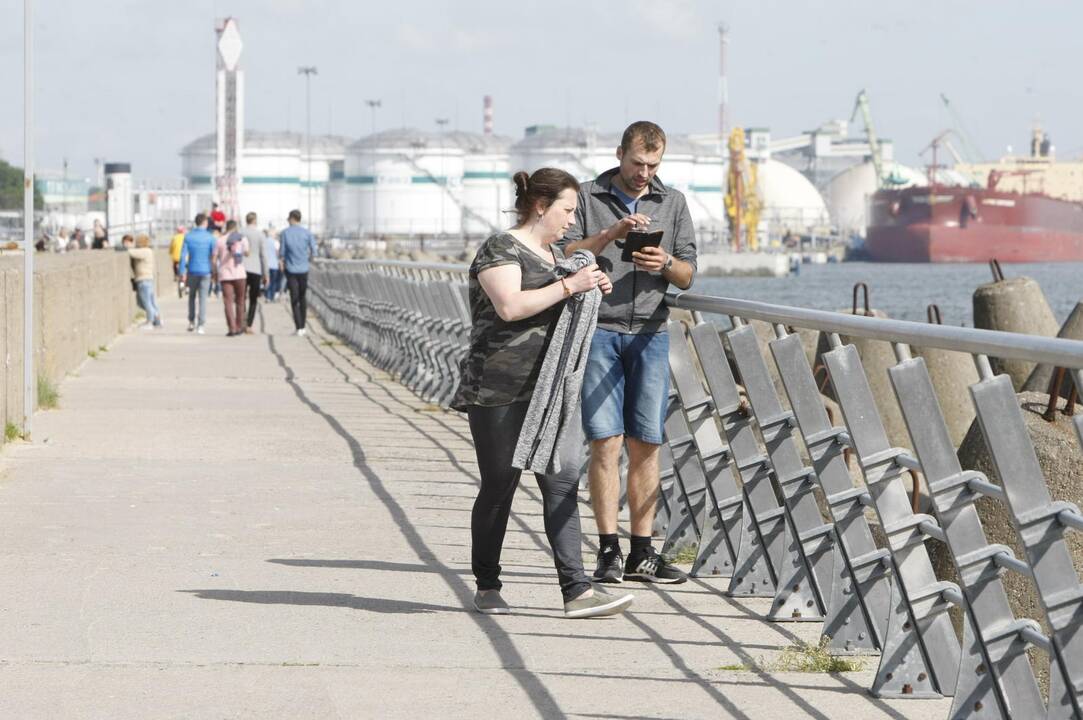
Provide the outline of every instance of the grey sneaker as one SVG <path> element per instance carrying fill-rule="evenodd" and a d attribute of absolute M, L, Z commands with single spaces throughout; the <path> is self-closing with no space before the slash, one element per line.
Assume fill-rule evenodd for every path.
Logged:
<path fill-rule="evenodd" d="M 595 586 L 592 595 L 586 597 L 582 595 L 564 604 L 564 614 L 566 618 L 573 619 L 607 616 L 621 613 L 631 605 L 635 595 L 627 594 L 619 596 L 608 594 Z"/>
<path fill-rule="evenodd" d="M 510 614 L 510 608 L 497 590 L 479 591 L 476 592 L 473 601 L 475 610 L 480 613 L 490 615 L 501 615 Z"/>

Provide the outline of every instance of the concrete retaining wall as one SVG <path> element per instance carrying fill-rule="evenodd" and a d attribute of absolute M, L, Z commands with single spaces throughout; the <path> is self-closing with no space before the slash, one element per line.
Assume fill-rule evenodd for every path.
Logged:
<path fill-rule="evenodd" d="M 36 374 L 57 386 L 65 376 L 87 359 L 89 351 L 96 350 L 130 328 L 138 307 L 130 284 L 131 272 L 127 253 L 112 251 L 79 251 L 60 255 L 40 253 L 35 256 L 34 362 Z M 12 423 L 21 428 L 23 421 L 23 258 L 21 254 L 0 254 L 0 412 L 4 425 Z M 171 261 L 167 250 L 158 250 L 158 295 L 173 288 Z M 0 443 L 6 441 L 0 432 Z"/>

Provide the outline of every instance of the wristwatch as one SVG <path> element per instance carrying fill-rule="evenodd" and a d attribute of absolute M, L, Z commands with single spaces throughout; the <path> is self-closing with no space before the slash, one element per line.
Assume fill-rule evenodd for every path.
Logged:
<path fill-rule="evenodd" d="M 668 258 L 662 268 L 662 271 L 666 271 L 671 269 L 673 265 L 674 259 L 674 255 L 668 255 Z"/>

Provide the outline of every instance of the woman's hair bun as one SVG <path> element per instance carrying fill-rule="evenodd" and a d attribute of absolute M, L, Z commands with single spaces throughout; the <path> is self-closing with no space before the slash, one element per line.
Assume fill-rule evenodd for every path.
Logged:
<path fill-rule="evenodd" d="M 529 175 L 524 170 L 514 173 L 513 180 L 515 187 L 515 193 L 517 198 L 526 196 L 528 191 L 529 183 Z"/>

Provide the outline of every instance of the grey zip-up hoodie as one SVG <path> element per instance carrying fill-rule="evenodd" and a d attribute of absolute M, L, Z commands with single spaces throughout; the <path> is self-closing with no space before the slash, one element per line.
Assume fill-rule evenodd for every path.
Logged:
<path fill-rule="evenodd" d="M 568 299 L 558 319 L 541 367 L 516 446 L 512 463 L 513 467 L 541 474 L 555 475 L 561 471 L 559 449 L 565 440 L 571 423 L 581 422 L 577 413 L 585 367 L 602 297 L 601 291 L 595 288 L 587 292 L 574 295 Z M 558 263 L 555 270 L 558 277 L 565 277 L 596 262 L 590 251 L 580 250 Z"/>
<path fill-rule="evenodd" d="M 622 248 L 612 241 L 597 258 L 598 265 L 613 281 L 613 292 L 603 298 L 598 317 L 598 328 L 628 334 L 664 332 L 669 313 L 663 299 L 671 284 L 660 274 L 638 270 L 633 263 L 621 261 Z M 649 187 L 648 193 L 639 199 L 637 210 L 653 219 L 648 229 L 664 231 L 661 247 L 676 258 L 690 263 L 695 271 L 697 260 L 694 226 L 683 193 L 665 186 L 656 175 Z M 603 173 L 595 180 L 581 184 L 574 224 L 561 241 L 562 245 L 597 234 L 629 214 L 627 207 L 611 191 L 613 177 L 618 173 L 617 167 Z"/>

